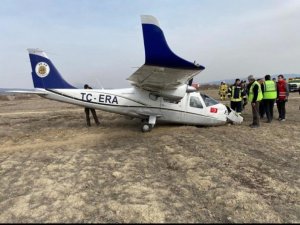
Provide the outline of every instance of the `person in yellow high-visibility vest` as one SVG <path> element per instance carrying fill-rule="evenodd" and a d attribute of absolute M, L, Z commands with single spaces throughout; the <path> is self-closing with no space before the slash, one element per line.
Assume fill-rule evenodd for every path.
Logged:
<path fill-rule="evenodd" d="M 265 110 L 264 103 L 263 99 L 262 99 L 259 104 L 259 110 L 260 120 L 264 118 L 266 113 Z M 257 79 L 257 81 L 260 85 L 262 91 L 263 93 L 264 83 L 264 78 L 261 78 Z"/>
<path fill-rule="evenodd" d="M 271 123 L 271 122 L 273 119 L 273 113 L 274 103 L 277 97 L 277 87 L 276 82 L 275 82 L 272 80 L 270 75 L 266 75 L 265 77 L 265 81 L 262 89 L 263 95 L 263 102 L 265 110 L 264 110 L 266 114 L 267 118 L 267 123 Z"/>
<path fill-rule="evenodd" d="M 250 125 L 251 128 L 256 128 L 260 126 L 259 115 L 259 104 L 262 99 L 263 99 L 263 95 L 261 90 L 261 86 L 255 79 L 253 75 L 249 75 L 251 76 L 248 76 L 249 86 L 249 91 L 248 100 L 251 104 L 252 108 L 253 121 Z"/>

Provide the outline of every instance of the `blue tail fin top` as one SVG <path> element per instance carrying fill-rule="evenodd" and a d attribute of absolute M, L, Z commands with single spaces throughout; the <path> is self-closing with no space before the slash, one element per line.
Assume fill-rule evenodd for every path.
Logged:
<path fill-rule="evenodd" d="M 28 49 L 29 53 L 29 57 L 31 62 L 32 72 L 32 77 L 34 85 L 35 88 L 54 89 L 74 89 L 75 87 L 66 82 L 55 67 L 51 61 L 43 51 L 38 49 Z"/>
<path fill-rule="evenodd" d="M 174 53 L 172 51 L 169 47 L 165 38 L 163 32 L 160 28 L 158 22 L 156 18 L 152 16 L 145 15 L 141 16 L 142 22 L 143 33 L 145 50 L 145 65 L 151 65 L 168 67 L 188 69 L 195 69 L 202 70 L 206 68 L 187 61 L 178 56 Z"/>

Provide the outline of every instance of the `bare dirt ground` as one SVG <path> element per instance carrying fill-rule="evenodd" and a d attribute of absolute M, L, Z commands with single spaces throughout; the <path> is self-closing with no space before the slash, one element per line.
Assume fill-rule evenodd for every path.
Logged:
<path fill-rule="evenodd" d="M 105 223 L 187 222 L 192 223 L 231 222 L 300 223 L 300 99 L 298 93 L 292 93 L 287 106 L 287 122 L 280 122 L 276 120 L 269 124 L 262 122 L 260 128 L 251 130 L 248 126 L 252 121 L 249 104 L 246 108 L 243 124 L 201 128 L 181 125 L 158 125 L 149 133 L 140 133 L 140 121 L 128 119 L 120 115 L 97 111 L 101 123 L 101 127 L 86 128 L 83 109 L 75 106 L 48 100 L 35 96 L 18 96 L 14 98 L 0 97 L 0 223 L 68 222 Z M 216 98 L 217 90 L 203 91 Z M 275 119 L 279 115 L 274 107 Z"/>

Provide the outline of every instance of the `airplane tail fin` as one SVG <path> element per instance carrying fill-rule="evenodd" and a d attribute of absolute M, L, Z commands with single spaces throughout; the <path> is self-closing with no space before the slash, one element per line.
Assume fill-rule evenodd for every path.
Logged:
<path fill-rule="evenodd" d="M 206 68 L 202 66 L 194 63 L 192 63 L 187 61 L 181 58 L 174 53 L 172 51 L 169 47 L 164 36 L 164 34 L 160 27 L 156 18 L 152 16 L 148 15 L 141 15 L 144 42 L 145 52 L 145 64 L 150 65 L 168 67 L 176 68 L 191 69 L 195 69 L 202 70 Z"/>
<path fill-rule="evenodd" d="M 27 49 L 28 51 L 32 69 L 32 75 L 33 83 L 35 88 L 52 89 L 73 89 L 75 88 L 63 79 L 59 72 L 55 67 L 51 61 L 47 56 L 44 51 L 43 51 L 39 49 Z"/>

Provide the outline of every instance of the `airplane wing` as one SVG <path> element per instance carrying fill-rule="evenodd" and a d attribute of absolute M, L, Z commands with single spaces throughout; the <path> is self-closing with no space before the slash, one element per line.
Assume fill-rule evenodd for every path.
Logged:
<path fill-rule="evenodd" d="M 181 58 L 171 51 L 167 43 L 162 30 L 160 28 L 156 17 L 145 15 L 141 16 L 143 32 L 145 52 L 145 64 L 141 67 L 127 79 L 131 82 L 131 84 L 150 91 L 169 90 L 173 90 L 186 83 L 203 70 L 206 68 L 204 66 L 189 62 Z"/>

